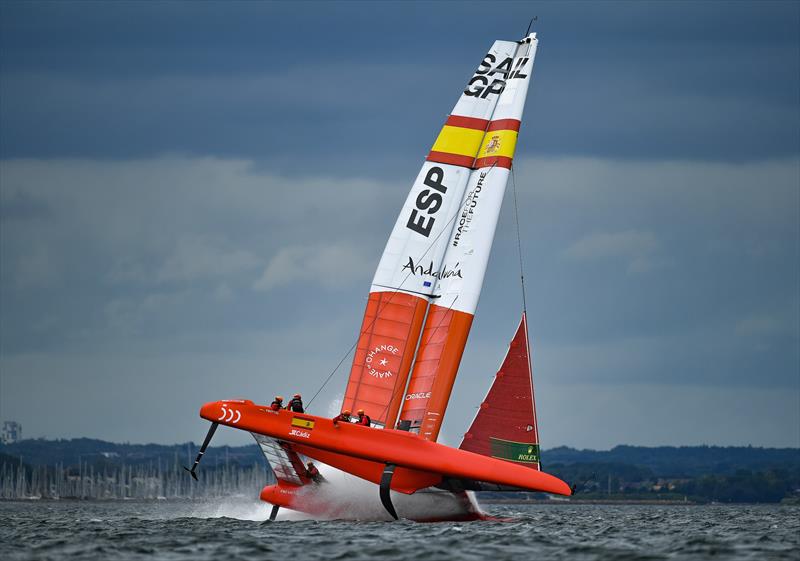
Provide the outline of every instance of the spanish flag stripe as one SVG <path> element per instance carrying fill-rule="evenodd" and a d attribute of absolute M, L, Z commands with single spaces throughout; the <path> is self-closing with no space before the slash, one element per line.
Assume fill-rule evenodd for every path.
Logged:
<path fill-rule="evenodd" d="M 425 160 L 434 162 L 459 166 L 464 167 L 471 168 L 475 158 L 472 156 L 467 156 L 443 152 L 431 151 Z"/>
<path fill-rule="evenodd" d="M 490 156 L 477 159 L 473 167 L 476 169 L 494 166 L 511 169 L 512 159 L 513 158 L 501 156 Z"/>
<path fill-rule="evenodd" d="M 455 115 L 450 115 L 446 121 L 445 125 L 485 131 L 490 122 L 485 119 Z"/>
<path fill-rule="evenodd" d="M 435 152 L 443 152 L 473 157 L 476 155 L 484 137 L 484 131 L 474 129 L 444 125 L 431 150 Z"/>
<path fill-rule="evenodd" d="M 492 121 L 489 125 L 488 131 L 503 130 L 513 130 L 518 132 L 520 128 L 520 120 L 514 119 L 500 119 Z"/>
<path fill-rule="evenodd" d="M 520 123 L 519 119 L 501 119 L 493 121 L 456 115 L 450 115 L 426 159 L 433 162 L 455 165 L 475 169 L 494 165 L 510 169 L 515 149 Z"/>

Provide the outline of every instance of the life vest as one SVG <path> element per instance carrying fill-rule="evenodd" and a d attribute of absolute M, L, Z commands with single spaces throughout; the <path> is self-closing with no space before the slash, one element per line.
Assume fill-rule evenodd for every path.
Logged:
<path fill-rule="evenodd" d="M 294 411 L 292 412 L 304 413 L 304 410 L 302 400 L 298 398 L 294 398 L 288 403 L 287 409 Z"/>
<path fill-rule="evenodd" d="M 371 419 L 368 415 L 364 414 L 359 419 L 357 424 L 365 426 L 370 426 L 371 424 Z"/>

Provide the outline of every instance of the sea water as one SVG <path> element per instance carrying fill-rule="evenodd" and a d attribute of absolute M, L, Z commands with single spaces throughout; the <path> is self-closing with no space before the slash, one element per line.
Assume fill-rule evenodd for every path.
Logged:
<path fill-rule="evenodd" d="M 749 559 L 800 559 L 800 506 L 740 505 L 701 506 L 536 504 L 512 505 L 484 505 L 484 509 L 499 520 L 459 523 L 316 521 L 294 515 L 268 523 L 269 506 L 245 498 L 206 502 L 140 501 L 85 502 L 79 501 L 48 501 L 0 502 L 0 560 L 92 559 L 103 560 L 148 559 L 210 561 L 277 559 L 336 559 L 347 560 L 404 559 L 426 561 L 445 559 L 484 560 L 518 560 Z"/>

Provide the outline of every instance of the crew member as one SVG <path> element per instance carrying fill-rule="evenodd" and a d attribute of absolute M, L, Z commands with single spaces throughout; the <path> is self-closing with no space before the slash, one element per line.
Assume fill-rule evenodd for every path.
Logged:
<path fill-rule="evenodd" d="M 274 411 L 278 411 L 283 408 L 283 397 L 281 396 L 276 396 L 273 402 L 271 403 L 270 408 Z"/>
<path fill-rule="evenodd" d="M 344 422 L 351 423 L 351 412 L 349 409 L 345 409 L 337 416 L 333 420 L 334 425 L 337 425 L 339 421 Z"/>
<path fill-rule="evenodd" d="M 295 412 L 300 413 L 304 413 L 304 409 L 301 396 L 299 393 L 296 393 L 290 401 L 286 407 L 286 409 Z"/>
<path fill-rule="evenodd" d="M 366 426 L 371 426 L 371 420 L 369 416 L 364 413 L 366 412 L 362 409 L 357 410 L 358 419 L 356 424 Z"/>
<path fill-rule="evenodd" d="M 312 461 L 308 461 L 306 468 L 306 472 L 305 475 L 314 482 L 319 483 L 323 480 L 322 476 L 319 471 L 313 463 Z"/>

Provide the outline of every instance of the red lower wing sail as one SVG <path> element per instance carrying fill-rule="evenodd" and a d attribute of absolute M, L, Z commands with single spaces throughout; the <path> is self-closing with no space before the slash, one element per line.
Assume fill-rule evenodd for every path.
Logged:
<path fill-rule="evenodd" d="M 436 441 L 439 433 L 474 315 L 431 304 L 428 314 L 400 416 L 400 426 L 407 430 L 417 433 L 426 440 Z"/>
<path fill-rule="evenodd" d="M 464 450 L 521 464 L 540 470 L 540 463 L 538 429 L 536 419 L 526 315 L 523 313 L 519 326 L 511 342 L 506 356 L 485 399 L 481 404 L 478 412 L 459 447 Z"/>
<path fill-rule="evenodd" d="M 400 292 L 372 292 L 369 297 L 344 399 L 343 408 L 353 412 L 363 408 L 374 424 L 393 426 L 399 410 L 428 303 L 427 299 Z"/>

